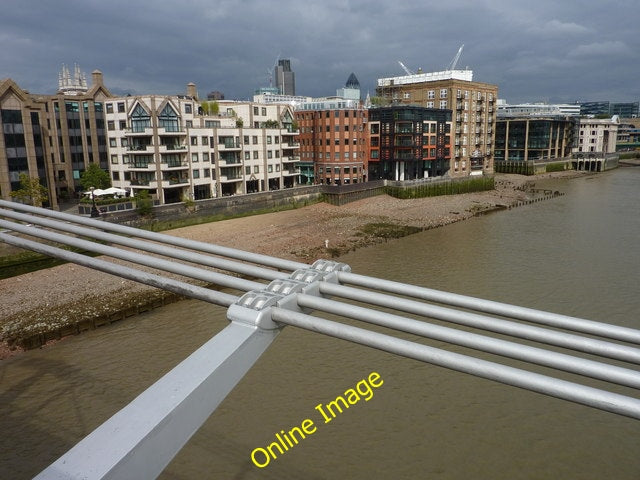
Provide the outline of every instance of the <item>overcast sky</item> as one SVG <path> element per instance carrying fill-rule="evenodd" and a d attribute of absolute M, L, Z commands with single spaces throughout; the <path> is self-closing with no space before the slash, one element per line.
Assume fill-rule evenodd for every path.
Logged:
<path fill-rule="evenodd" d="M 330 96 L 343 86 L 352 71 L 358 77 L 363 93 L 374 95 L 377 78 L 404 75 L 398 60 L 412 70 L 441 71 L 451 62 L 461 44 L 465 45 L 457 67 L 473 69 L 474 80 L 498 85 L 499 95 L 510 103 L 546 101 L 555 102 L 594 101 L 640 101 L 640 39 L 637 14 L 638 0 L 594 1 L 570 0 L 396 0 L 317 0 L 313 2 L 286 0 L 180 0 L 1 0 L 0 5 L 0 78 L 12 78 L 18 85 L 34 93 L 55 93 L 60 66 L 79 64 L 90 80 L 93 69 L 102 70 L 107 88 L 118 94 L 183 94 L 189 81 L 196 83 L 201 98 L 214 89 L 223 92 L 228 99 L 250 99 L 256 88 L 269 85 L 269 74 L 278 58 L 290 58 L 296 79 L 296 95 Z"/>

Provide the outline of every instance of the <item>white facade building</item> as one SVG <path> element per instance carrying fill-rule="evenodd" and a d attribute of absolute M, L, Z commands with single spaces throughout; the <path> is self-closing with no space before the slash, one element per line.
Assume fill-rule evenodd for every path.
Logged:
<path fill-rule="evenodd" d="M 288 105 L 260 105 L 247 102 L 219 101 L 217 114 L 204 113 L 195 96 L 167 96 L 148 95 L 113 98 L 105 102 L 105 111 L 110 169 L 113 185 L 131 191 L 148 190 L 160 204 L 175 203 L 190 199 L 196 200 L 221 196 L 289 188 L 297 185 L 299 156 L 298 133 L 292 129 L 293 113 Z"/>
<path fill-rule="evenodd" d="M 503 99 L 498 99 L 497 116 L 500 117 L 527 116 L 580 116 L 580 104 L 558 104 L 536 103 L 528 103 L 511 105 L 506 103 Z"/>
<path fill-rule="evenodd" d="M 619 123 L 619 119 L 615 116 L 610 119 L 603 119 L 581 118 L 579 126 L 579 131 L 578 146 L 572 151 L 575 153 L 615 153 Z"/>

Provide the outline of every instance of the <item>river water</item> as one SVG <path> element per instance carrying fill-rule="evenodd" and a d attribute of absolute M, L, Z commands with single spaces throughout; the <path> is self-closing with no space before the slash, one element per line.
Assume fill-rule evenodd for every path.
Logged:
<path fill-rule="evenodd" d="M 284 332 L 164 472 L 163 479 L 372 479 L 385 478 L 456 479 L 640 479 L 640 422 L 310 333 L 289 327 Z M 538 186 L 567 192 L 560 198 L 480 217 L 354 252 L 342 258 L 355 272 L 638 328 L 640 308 L 638 291 L 640 220 L 640 168 L 621 169 L 580 179 L 538 182 Z M 142 391 L 147 386 L 226 325 L 223 308 L 189 300 L 60 342 L 53 347 L 0 361 L 0 478 L 16 479 L 32 477 Z M 250 462 L 251 450 L 272 443 L 275 433 L 300 425 L 304 419 L 313 419 L 318 431 L 260 470 Z M 314 406 L 331 401 L 372 372 L 378 372 L 384 382 L 369 401 L 361 401 L 326 425 Z"/>

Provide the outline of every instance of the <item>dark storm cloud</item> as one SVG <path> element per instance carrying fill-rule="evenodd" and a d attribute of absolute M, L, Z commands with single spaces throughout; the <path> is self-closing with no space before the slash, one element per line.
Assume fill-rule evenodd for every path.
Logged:
<path fill-rule="evenodd" d="M 344 84 L 351 71 L 357 75 L 364 91 L 374 94 L 377 77 L 403 75 L 399 60 L 413 70 L 436 71 L 446 68 L 462 43 L 465 47 L 457 67 L 473 69 L 475 80 L 499 85 L 500 96 L 511 102 L 595 100 L 638 101 L 640 90 L 637 85 L 639 58 L 633 0 L 590 2 L 459 0 L 444 2 L 409 0 L 401 2 L 328 0 L 311 3 L 288 0 L 269 1 L 247 0 L 188 0 L 181 2 L 138 0 L 94 1 L 5 0 L 0 8 L 0 78 L 9 77 L 28 90 L 40 93 L 55 92 L 60 65 L 78 63 L 84 71 L 102 70 L 108 88 L 120 93 L 183 93 L 188 82 L 195 82 L 201 95 L 220 89 L 228 98 L 249 99 L 257 87 L 269 85 L 269 72 L 278 58 L 290 58 L 296 75 L 297 94 L 313 96 L 331 95 Z"/>

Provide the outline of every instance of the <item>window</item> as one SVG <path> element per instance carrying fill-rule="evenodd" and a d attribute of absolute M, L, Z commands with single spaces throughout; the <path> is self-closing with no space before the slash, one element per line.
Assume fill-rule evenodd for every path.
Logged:
<path fill-rule="evenodd" d="M 161 112 L 158 118 L 158 127 L 163 128 L 168 132 L 175 132 L 179 131 L 179 127 L 178 118 L 177 114 L 173 108 L 167 103 Z"/>
<path fill-rule="evenodd" d="M 444 89 L 440 89 L 440 98 L 442 99 L 447 98 L 447 89 L 443 88 Z"/>
<path fill-rule="evenodd" d="M 276 172 L 279 172 L 280 170 L 280 164 L 276 164 Z"/>
<path fill-rule="evenodd" d="M 245 151 L 244 154 L 244 159 L 246 160 L 250 160 L 250 153 L 249 151 Z"/>
<path fill-rule="evenodd" d="M 192 146 L 196 146 L 198 145 L 197 138 L 196 136 L 191 136 L 190 138 L 190 142 Z"/>
<path fill-rule="evenodd" d="M 208 162 L 209 160 L 209 154 L 208 152 L 204 152 L 203 154 L 202 152 L 202 158 L 203 162 Z"/>
<path fill-rule="evenodd" d="M 252 142 L 253 144 L 257 144 L 258 142 L 258 138 L 257 136 L 253 136 L 252 138 Z"/>
<path fill-rule="evenodd" d="M 205 179 L 206 178 L 210 177 L 210 169 L 204 169 L 203 171 Z"/>
<path fill-rule="evenodd" d="M 200 171 L 198 169 L 194 169 L 192 173 L 193 173 L 193 179 L 199 179 L 200 177 Z"/>
<path fill-rule="evenodd" d="M 268 165 L 268 173 L 273 173 L 273 165 Z"/>
<path fill-rule="evenodd" d="M 192 162 L 196 163 L 197 162 L 199 161 L 198 154 L 196 153 L 192 153 L 191 158 L 192 156 Z"/>
<path fill-rule="evenodd" d="M 192 112 L 192 104 L 186 104 L 184 105 L 185 113 L 187 114 L 191 114 Z M 196 178 L 195 176 L 194 178 Z"/>
<path fill-rule="evenodd" d="M 253 113 L 254 115 L 258 115 L 259 113 L 259 108 L 256 106 L 254 106 L 253 109 Z"/>
<path fill-rule="evenodd" d="M 119 123 L 119 129 L 122 130 L 126 130 L 126 121 L 122 120 Z"/>
<path fill-rule="evenodd" d="M 117 106 L 118 110 L 118 113 L 125 113 L 125 106 L 124 102 L 118 102 Z"/>
<path fill-rule="evenodd" d="M 429 92 L 428 90 L 428 94 L 427 98 L 430 99 L 434 99 L 435 97 L 435 92 L 434 90 L 430 90 Z"/>
<path fill-rule="evenodd" d="M 259 158 L 259 152 L 257 151 L 253 151 L 253 159 L 256 160 Z"/>
<path fill-rule="evenodd" d="M 268 150 L 267 153 L 267 158 L 269 159 L 273 158 L 273 154 L 271 150 Z"/>
<path fill-rule="evenodd" d="M 115 138 L 111 138 L 110 137 L 109 142 L 110 147 L 117 147 L 117 139 Z"/>
<path fill-rule="evenodd" d="M 272 138 L 271 136 L 267 136 L 266 138 L 267 140 L 267 144 L 272 144 Z"/>
<path fill-rule="evenodd" d="M 150 116 L 144 109 L 140 104 L 137 104 L 133 111 L 131 116 L 132 130 L 134 132 L 144 132 L 145 129 L 151 127 Z"/>
<path fill-rule="evenodd" d="M 106 106 L 106 113 L 113 113 L 113 104 L 111 103 L 107 103 Z"/>
<path fill-rule="evenodd" d="M 267 115 L 267 112 L 266 107 L 262 107 L 262 115 L 265 116 Z"/>
<path fill-rule="evenodd" d="M 112 173 L 112 177 L 114 181 L 119 181 L 120 179 L 119 172 L 115 171 L 113 172 Z"/>
<path fill-rule="evenodd" d="M 254 165 L 254 174 L 259 174 L 260 172 L 260 167 L 256 165 L 255 167 Z"/>
<path fill-rule="evenodd" d="M 201 139 L 201 144 L 204 145 L 208 145 L 208 137 L 206 136 L 202 136 Z"/>
<path fill-rule="evenodd" d="M 115 129 L 115 122 L 113 121 L 108 121 L 107 124 L 107 129 L 110 131 L 114 131 Z"/>
<path fill-rule="evenodd" d="M 243 138 L 243 143 L 246 145 L 250 144 L 249 143 L 249 136 L 245 135 Z"/>
<path fill-rule="evenodd" d="M 440 100 L 439 108 L 442 109 L 446 109 L 448 104 L 447 100 Z"/>
<path fill-rule="evenodd" d="M 111 155 L 111 164 L 118 164 L 118 156 L 114 154 L 115 155 Z"/>

